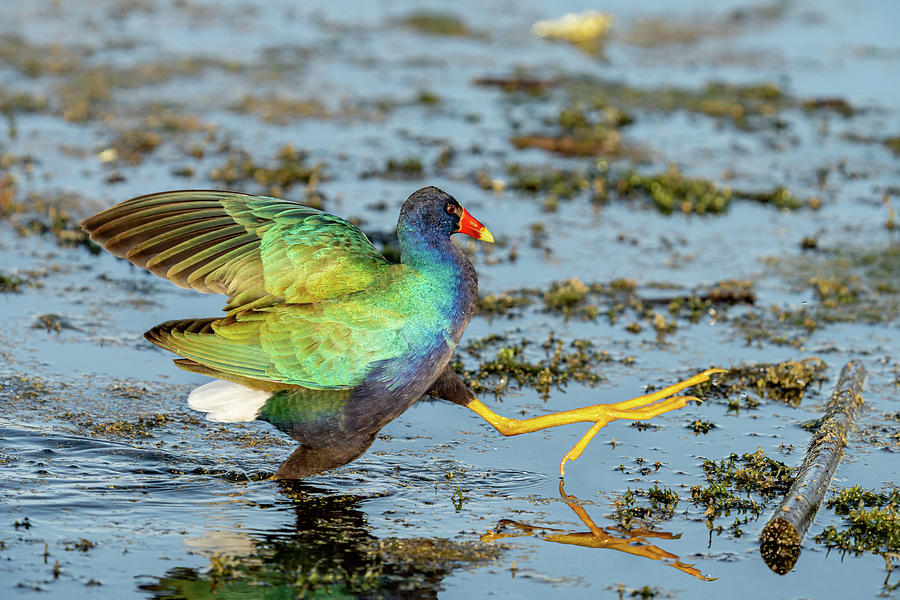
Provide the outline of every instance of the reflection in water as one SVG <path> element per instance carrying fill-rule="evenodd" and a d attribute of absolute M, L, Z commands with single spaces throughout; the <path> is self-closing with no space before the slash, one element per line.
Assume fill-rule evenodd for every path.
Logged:
<path fill-rule="evenodd" d="M 626 537 L 616 537 L 594 523 L 583 507 L 577 504 L 578 499 L 574 496 L 565 493 L 562 482 L 560 482 L 560 496 L 590 530 L 585 532 L 566 532 L 560 529 L 530 525 L 507 519 L 499 521 L 494 531 L 483 535 L 481 539 L 486 542 L 492 542 L 503 538 L 539 535 L 547 541 L 600 549 L 611 549 L 655 560 L 660 560 L 678 570 L 702 580 L 711 581 L 716 579 L 701 574 L 692 564 L 681 563 L 677 556 L 647 542 L 647 538 L 678 539 L 680 535 L 640 528 L 627 531 Z"/>
<path fill-rule="evenodd" d="M 443 578 L 453 570 L 468 565 L 478 565 L 494 560 L 503 550 L 480 542 L 462 543 L 440 538 L 380 539 L 373 536 L 360 505 L 366 499 L 360 496 L 332 494 L 297 481 L 282 481 L 278 486 L 292 504 L 294 523 L 280 530 L 247 534 L 237 531 L 215 532 L 185 541 L 194 553 L 208 555 L 211 564 L 203 569 L 174 567 L 163 576 L 138 586 L 152 598 L 180 599 L 223 598 L 291 598 L 315 596 L 346 597 L 436 598 Z"/>

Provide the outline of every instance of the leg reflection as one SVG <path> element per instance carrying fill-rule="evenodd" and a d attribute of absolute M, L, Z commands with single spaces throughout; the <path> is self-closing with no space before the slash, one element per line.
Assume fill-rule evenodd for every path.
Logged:
<path fill-rule="evenodd" d="M 589 530 L 584 532 L 568 532 L 561 529 L 530 525 L 507 519 L 500 520 L 494 530 L 481 536 L 482 541 L 491 542 L 508 537 L 519 537 L 537 535 L 547 541 L 591 548 L 616 550 L 649 559 L 662 561 L 680 571 L 705 581 L 712 581 L 716 579 L 703 575 L 694 565 L 681 562 L 676 555 L 666 551 L 648 542 L 646 538 L 669 539 L 678 539 L 681 535 L 651 530 L 643 527 L 629 530 L 623 536 L 613 535 L 595 524 L 584 508 L 577 503 L 579 499 L 564 492 L 563 482 L 560 482 L 560 494 L 562 499 L 576 514 Z"/>

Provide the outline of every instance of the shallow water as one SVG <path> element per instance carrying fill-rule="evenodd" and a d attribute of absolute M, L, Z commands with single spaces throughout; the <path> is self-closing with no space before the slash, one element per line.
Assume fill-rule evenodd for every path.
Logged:
<path fill-rule="evenodd" d="M 706 485 L 701 461 L 757 451 L 795 467 L 811 435 L 798 425 L 819 417 L 844 363 L 857 357 L 869 370 L 866 404 L 832 487 L 880 489 L 898 485 L 898 420 L 897 231 L 888 229 L 889 205 L 900 206 L 899 157 L 878 139 L 900 135 L 900 49 L 895 32 L 899 14 L 894 2 L 752 4 L 683 2 L 657 10 L 622 1 L 603 6 L 617 19 L 602 57 L 533 36 L 530 24 L 583 6 L 559 2 L 457 3 L 451 9 L 471 30 L 465 37 L 429 36 L 399 24 L 419 3 L 206 3 L 192 2 L 29 2 L 7 7 L 0 28 L 0 100 L 21 92 L 47 101 L 41 110 L 5 109 L 0 125 L 0 166 L 23 209 L 0 219 L 0 275 L 19 274 L 27 283 L 0 298 L 0 597 L 282 598 L 323 593 L 381 597 L 572 597 L 785 598 L 896 597 L 897 581 L 880 555 L 831 552 L 812 538 L 841 519 L 823 506 L 810 529 L 798 564 L 786 577 L 772 574 L 759 557 L 758 535 L 779 499 L 767 498 L 760 516 L 731 514 L 708 524 L 703 508 L 690 502 L 690 486 Z M 443 402 L 422 402 L 385 428 L 368 453 L 346 467 L 291 485 L 266 480 L 295 445 L 265 423 L 217 424 L 200 421 L 183 400 L 204 378 L 180 371 L 140 334 L 162 320 L 218 314 L 223 299 L 181 290 L 108 255 L 58 245 L 52 233 L 23 235 L 30 218 L 48 218 L 40 199 L 78 219 L 132 196 L 166 189 L 224 187 L 264 192 L 252 178 L 228 186 L 210 176 L 238 148 L 269 166 L 285 143 L 307 152 L 306 164 L 324 163 L 320 191 L 330 212 L 359 219 L 368 232 L 391 232 L 402 200 L 418 187 L 435 184 L 453 194 L 493 232 L 499 244 L 488 249 L 469 243 L 484 295 L 577 277 L 587 283 L 630 277 L 643 298 L 677 296 L 728 279 L 752 280 L 757 305 L 720 308 L 694 322 L 676 317 L 677 330 L 660 338 L 645 320 L 639 334 L 625 328 L 639 317 L 567 319 L 536 304 L 506 316 L 476 315 L 462 343 L 497 333 L 532 341 L 525 354 L 539 361 L 542 340 L 588 338 L 611 355 L 598 385 L 552 389 L 546 402 L 530 387 L 483 399 L 503 415 L 535 414 L 624 399 L 706 369 L 820 356 L 828 368 L 797 407 L 749 393 L 759 407 L 735 411 L 718 399 L 653 418 L 654 429 L 613 422 L 567 470 L 564 494 L 559 490 L 558 461 L 584 432 L 577 426 L 503 439 L 470 412 Z M 697 90 L 710 80 L 747 85 L 773 82 L 794 99 L 844 99 L 857 110 L 850 116 L 789 106 L 778 110 L 779 125 L 746 128 L 699 112 L 621 106 L 636 119 L 621 135 L 644 151 L 642 160 L 608 158 L 612 168 L 656 173 L 673 164 L 686 174 L 752 192 L 786 186 L 796 198 L 819 197 L 822 208 L 787 210 L 735 198 L 724 215 L 663 215 L 641 200 L 617 200 L 597 206 L 585 190 L 548 212 L 545 195 L 507 189 L 499 194 L 478 187 L 477 172 L 509 182 L 508 163 L 586 170 L 595 158 L 559 156 L 510 144 L 511 136 L 552 131 L 559 110 L 569 103 L 563 83 L 536 97 L 474 84 L 479 76 L 509 77 L 519 71 L 540 79 L 595 78 L 651 90 L 666 86 Z M 772 325 L 799 343 L 748 342 L 738 323 L 747 313 L 824 306 L 809 278 L 850 270 L 850 283 L 870 292 L 885 318 L 866 318 L 861 303 L 840 305 L 811 332 L 783 322 Z M 625 492 L 656 486 L 676 491 L 680 501 L 670 516 L 652 521 L 649 535 L 630 543 L 661 561 L 605 548 L 626 534 L 610 516 Z M 153 114 L 193 116 L 197 123 L 156 127 L 158 146 L 104 163 L 120 132 L 144 128 Z M 696 39 L 643 47 L 628 37 L 641 19 L 660 19 Z M 246 97 L 318 102 L 316 117 L 236 109 Z M 389 159 L 422 158 L 422 176 L 379 177 Z M 67 95 L 99 80 L 106 81 L 82 105 Z M 716 424 L 703 436 L 688 428 L 697 419 Z M 874 257 L 885 256 L 887 273 L 871 274 Z M 532 243 L 537 222 L 547 233 L 541 246 Z M 303 200 L 305 186 L 297 184 L 285 196 Z M 816 237 L 818 251 L 800 249 L 806 237 Z M 50 314 L 59 328 L 41 326 L 40 316 Z M 454 149 L 446 167 L 438 161 L 445 148 Z M 479 361 L 462 352 L 466 369 Z M 695 563 L 697 574 L 675 567 Z"/>

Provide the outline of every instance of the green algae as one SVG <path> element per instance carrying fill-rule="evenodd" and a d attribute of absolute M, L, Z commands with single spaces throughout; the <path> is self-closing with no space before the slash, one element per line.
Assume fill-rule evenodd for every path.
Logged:
<path fill-rule="evenodd" d="M 25 281 L 22 277 L 15 273 L 7 274 L 0 272 L 0 293 L 13 293 L 20 292 L 22 287 L 25 285 Z"/>
<path fill-rule="evenodd" d="M 53 199 L 45 203 L 42 198 L 32 196 L 25 204 L 33 209 L 43 206 L 47 207 L 44 213 L 27 213 L 23 216 L 17 215 L 11 219 L 16 233 L 24 237 L 31 235 L 47 235 L 53 238 L 59 247 L 70 248 L 84 248 L 92 254 L 98 254 L 102 248 L 91 242 L 87 234 L 81 230 L 79 223 L 64 209 L 57 208 Z M 68 203 L 71 197 L 64 197 L 61 203 Z"/>
<path fill-rule="evenodd" d="M 690 423 L 688 426 L 695 434 L 706 434 L 716 427 L 714 423 L 705 420 L 697 419 Z"/>
<path fill-rule="evenodd" d="M 875 419 L 872 423 L 861 427 L 858 432 L 859 438 L 869 447 L 882 449 L 891 452 L 900 452 L 900 412 L 888 412 Z M 892 383 L 896 387 L 900 387 L 900 368 L 895 366 L 894 373 L 895 377 Z"/>
<path fill-rule="evenodd" d="M 747 190 L 733 189 L 712 179 L 688 176 L 673 165 L 663 172 L 644 172 L 632 166 L 626 169 L 612 169 L 602 157 L 584 169 L 552 167 L 511 163 L 507 165 L 508 182 L 504 181 L 504 187 L 520 193 L 543 197 L 545 210 L 556 210 L 559 200 L 568 200 L 585 197 L 596 207 L 613 200 L 645 200 L 660 213 L 668 215 L 679 213 L 688 214 L 720 215 L 727 212 L 735 200 L 748 201 L 771 206 L 784 211 L 821 208 L 821 200 L 816 196 L 800 199 L 785 186 L 775 186 L 768 190 Z M 564 154 L 604 155 L 606 151 L 597 151 L 588 144 L 580 147 L 579 137 L 554 136 L 518 136 L 514 141 L 520 147 L 535 147 Z M 475 178 L 483 189 L 496 189 L 495 180 L 482 170 Z"/>
<path fill-rule="evenodd" d="M 567 103 L 561 110 L 561 114 L 577 113 L 588 114 L 592 111 L 610 110 L 628 117 L 625 122 L 607 121 L 614 124 L 610 131 L 641 116 L 636 111 L 671 113 L 682 111 L 702 115 L 717 120 L 728 122 L 742 130 L 750 131 L 763 129 L 780 130 L 787 126 L 781 115 L 784 111 L 797 109 L 808 113 L 833 113 L 847 117 L 859 111 L 847 101 L 840 98 L 796 98 L 786 93 L 779 85 L 769 82 L 741 85 L 712 81 L 698 88 L 665 86 L 643 88 L 630 86 L 619 82 L 583 76 L 578 76 L 537 84 L 529 83 L 533 78 L 526 78 L 526 89 L 544 91 L 558 86 L 564 93 Z M 483 85 L 495 85 L 511 94 L 523 88 L 515 84 L 518 76 L 485 78 Z M 576 154 L 577 145 L 571 143 L 563 148 L 570 154 Z M 595 118 L 581 121 L 592 126 L 602 123 Z M 628 107 L 627 113 L 621 107 Z"/>
<path fill-rule="evenodd" d="M 35 323 L 31 326 L 37 329 L 43 329 L 49 332 L 54 332 L 58 334 L 64 329 L 78 330 L 78 328 L 71 323 L 66 318 L 54 313 L 48 313 L 35 317 Z"/>
<path fill-rule="evenodd" d="M 558 198 L 570 199 L 575 197 L 591 186 L 591 181 L 586 173 L 577 170 L 525 165 L 518 163 L 509 163 L 506 168 L 509 179 L 506 185 L 509 189 L 534 194 L 543 194 L 552 195 Z"/>
<path fill-rule="evenodd" d="M 739 537 L 743 534 L 742 525 L 749 523 L 750 518 L 758 518 L 768 502 L 787 491 L 793 482 L 795 474 L 794 469 L 769 457 L 759 448 L 756 452 L 740 455 L 733 453 L 723 460 L 704 459 L 702 466 L 707 482 L 707 486 L 695 485 L 690 488 L 691 500 L 694 505 L 703 508 L 708 527 L 721 533 L 725 531 L 724 526 L 712 524 L 718 517 L 730 517 L 733 512 L 747 517 L 735 520 L 728 530 L 731 535 Z"/>
<path fill-rule="evenodd" d="M 704 460 L 702 468 L 709 482 L 717 482 L 740 491 L 759 494 L 764 497 L 771 498 L 788 490 L 794 479 L 795 470 L 781 462 L 767 456 L 760 447 L 756 452 L 739 455 L 732 452 L 727 458 L 718 461 Z"/>
<path fill-rule="evenodd" d="M 668 46 L 690 46 L 710 38 L 721 38 L 734 36 L 750 28 L 758 29 L 780 20 L 786 15 L 789 3 L 777 1 L 760 5 L 736 8 L 721 16 L 712 16 L 708 14 L 693 15 L 688 19 L 674 15 L 637 19 L 623 37 L 625 43 L 653 49 Z"/>
<path fill-rule="evenodd" d="M 400 24 L 408 28 L 427 35 L 447 36 L 460 37 L 470 35 L 470 30 L 461 18 L 449 13 L 435 12 L 423 12 L 425 11 L 412 14 L 402 19 Z"/>
<path fill-rule="evenodd" d="M 263 96 L 245 95 L 236 103 L 229 107 L 232 111 L 240 113 L 256 114 L 265 122 L 280 124 L 284 124 L 293 120 L 306 119 L 310 118 L 317 119 L 329 118 L 331 113 L 322 102 L 314 98 L 300 99 L 295 99 L 278 96 Z"/>
<path fill-rule="evenodd" d="M 833 492 L 832 497 L 826 501 L 826 507 L 831 509 L 844 520 L 844 527 L 827 526 L 815 539 L 830 549 L 835 548 L 845 552 L 858 554 L 870 552 L 884 556 L 890 568 L 889 554 L 896 555 L 900 550 L 900 489 L 894 488 L 887 492 L 878 492 L 874 490 L 864 490 L 859 485 Z"/>
<path fill-rule="evenodd" d="M 424 167 L 421 159 L 414 157 L 408 157 L 403 159 L 393 158 L 389 158 L 386 162 L 383 171 L 379 172 L 378 175 L 385 178 L 394 179 L 421 179 L 424 175 Z"/>
<path fill-rule="evenodd" d="M 585 104 L 575 103 L 560 110 L 555 122 L 549 124 L 552 129 L 547 133 L 537 133 L 514 136 L 510 141 L 518 148 L 537 148 L 567 156 L 580 156 L 622 158 L 620 157 L 643 158 L 643 153 L 637 148 L 624 142 L 620 130 L 633 122 L 633 116 L 614 106 L 590 106 Z"/>
<path fill-rule="evenodd" d="M 152 430 L 156 428 L 170 423 L 171 419 L 167 414 L 160 413 L 152 416 L 140 417 L 133 421 L 116 420 L 98 423 L 89 426 L 88 431 L 91 435 L 97 436 L 108 437 L 149 438 L 153 436 Z M 87 422 L 81 424 L 87 426 Z"/>
<path fill-rule="evenodd" d="M 655 483 L 652 488 L 645 490 L 633 490 L 629 487 L 626 492 L 620 495 L 613 501 L 614 512 L 607 516 L 625 531 L 643 527 L 652 528 L 661 521 L 672 519 L 679 501 L 678 493 L 668 488 L 660 488 Z M 646 499 L 640 504 L 638 503 L 639 499 Z"/>
<path fill-rule="evenodd" d="M 854 116 L 858 111 L 850 102 L 842 98 L 834 97 L 824 97 L 822 98 L 815 98 L 805 99 L 801 101 L 800 105 L 803 110 L 811 112 L 823 110 L 836 113 L 845 118 Z"/>
<path fill-rule="evenodd" d="M 881 139 L 881 144 L 891 151 L 895 154 L 900 155 L 900 136 L 891 136 Z"/>
<path fill-rule="evenodd" d="M 726 211 L 733 195 L 729 188 L 721 188 L 716 184 L 708 180 L 695 178 L 687 178 L 675 168 L 670 168 L 667 172 L 655 175 L 644 175 L 634 172 L 616 180 L 616 190 L 620 196 L 629 197 L 641 194 L 649 198 L 657 210 L 665 214 L 671 214 L 676 211 L 684 213 L 720 213 Z"/>
<path fill-rule="evenodd" d="M 715 387 L 708 383 L 699 384 L 695 389 L 695 395 L 701 398 L 718 398 L 731 400 L 752 393 L 761 398 L 765 398 L 794 406 L 798 406 L 812 385 L 820 386 L 825 379 L 824 374 L 827 366 L 819 357 L 809 357 L 800 361 L 788 360 L 777 363 L 770 363 L 743 365 L 728 368 L 728 372 L 718 378 Z"/>
<path fill-rule="evenodd" d="M 561 312 L 564 316 L 569 317 L 576 313 L 588 320 L 595 319 L 598 311 L 597 306 L 587 305 L 587 296 L 590 288 L 577 278 L 571 278 L 563 281 L 552 283 L 549 290 L 543 294 L 544 307 L 550 312 Z"/>
<path fill-rule="evenodd" d="M 303 203 L 314 208 L 322 208 L 323 198 L 316 190 L 318 182 L 323 176 L 324 163 L 306 164 L 307 153 L 287 143 L 277 152 L 275 165 L 269 166 L 258 165 L 248 152 L 239 150 L 231 153 L 224 164 L 212 170 L 209 176 L 212 180 L 221 183 L 230 188 L 240 185 L 252 183 L 262 188 L 264 194 L 277 197 L 287 197 L 296 185 L 306 185 Z"/>
<path fill-rule="evenodd" d="M 484 391 L 492 393 L 498 398 L 508 391 L 520 388 L 534 388 L 545 401 L 553 389 L 563 389 L 570 380 L 592 386 L 605 380 L 598 367 L 614 360 L 606 350 L 597 350 L 590 340 L 576 339 L 567 343 L 551 335 L 540 345 L 543 356 L 531 358 L 531 352 L 525 352 L 532 343 L 524 338 L 517 342 L 512 342 L 503 336 L 494 335 L 469 342 L 463 349 L 464 353 L 478 361 L 477 367 L 471 370 L 467 369 L 464 362 L 457 355 L 452 365 L 476 394 Z"/>
<path fill-rule="evenodd" d="M 84 201 L 79 195 L 67 193 L 55 194 L 30 194 L 23 198 L 17 191 L 15 178 L 9 177 L 5 174 L 0 180 L 0 219 L 8 219 L 18 235 L 25 237 L 31 235 L 47 235 L 53 237 L 59 247 L 70 248 L 83 248 L 96 255 L 100 250 L 99 246 L 93 244 L 82 230 L 70 211 L 83 211 Z"/>
<path fill-rule="evenodd" d="M 85 538 L 80 538 L 79 540 L 66 543 L 64 546 L 64 550 L 69 551 L 87 552 L 97 546 L 97 544 Z"/>
<path fill-rule="evenodd" d="M 662 297 L 646 297 L 639 295 L 637 283 L 628 279 L 618 279 L 605 283 L 585 283 L 576 277 L 551 283 L 547 289 L 521 288 L 484 296 L 479 303 L 479 312 L 490 317 L 521 315 L 529 307 L 541 307 L 543 312 L 559 315 L 567 319 L 590 321 L 603 317 L 611 324 L 621 323 L 625 332 L 640 334 L 646 330 L 654 333 L 658 342 L 664 342 L 667 336 L 677 331 L 681 320 L 696 323 L 706 315 L 723 316 L 729 306 L 754 303 L 755 299 L 752 282 L 740 280 L 724 280 L 704 288 L 699 288 L 688 294 Z M 662 308 L 668 309 L 668 318 Z"/>
<path fill-rule="evenodd" d="M 534 302 L 533 298 L 533 294 L 521 291 L 509 291 L 496 294 L 489 294 L 479 298 L 477 309 L 478 313 L 489 317 L 498 316 L 506 316 L 511 317 L 516 315 L 522 311 L 518 310 L 528 306 Z"/>
<path fill-rule="evenodd" d="M 803 201 L 797 198 L 786 187 L 778 186 L 768 191 L 748 191 L 734 190 L 708 179 L 687 177 L 676 168 L 670 167 L 667 171 L 655 174 L 645 174 L 632 171 L 615 180 L 616 191 L 620 197 L 626 198 L 640 196 L 648 198 L 659 212 L 666 214 L 678 212 L 686 214 L 717 214 L 726 212 L 734 199 L 747 200 L 770 205 L 782 210 L 794 210 L 802 208 L 814 208 L 820 205 L 816 197 Z"/>
<path fill-rule="evenodd" d="M 766 309 L 749 311 L 730 320 L 731 324 L 741 332 L 748 343 L 767 342 L 801 348 L 805 345 L 810 335 L 831 323 L 892 323 L 900 314 L 900 287 L 896 282 L 896 273 L 900 271 L 900 248 L 889 246 L 880 248 L 843 246 L 838 248 L 830 247 L 819 247 L 816 252 L 788 257 L 769 257 L 765 263 L 797 291 L 809 291 L 816 301 L 799 307 L 770 306 Z"/>
<path fill-rule="evenodd" d="M 633 110 L 641 110 L 665 112 L 685 111 L 705 115 L 712 118 L 727 120 L 742 129 L 754 129 L 773 125 L 772 120 L 779 111 L 790 105 L 791 101 L 778 85 L 767 83 L 748 85 L 736 85 L 719 82 L 711 82 L 698 89 L 673 87 L 637 88 L 614 82 L 583 78 L 570 81 L 567 87 L 570 98 L 601 106 L 613 105 L 628 106 Z"/>
<path fill-rule="evenodd" d="M 11 92 L 0 86 L 0 113 L 9 117 L 18 113 L 38 113 L 46 111 L 48 107 L 48 102 L 47 98 L 23 92 Z"/>

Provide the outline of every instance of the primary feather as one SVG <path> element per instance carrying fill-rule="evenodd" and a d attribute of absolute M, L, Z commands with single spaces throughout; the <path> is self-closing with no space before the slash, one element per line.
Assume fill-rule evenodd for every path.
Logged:
<path fill-rule="evenodd" d="M 224 310 L 232 312 L 253 306 L 283 302 L 306 303 L 342 295 L 363 289 L 390 266 L 359 229 L 343 219 L 291 201 L 231 192 L 207 191 L 179 191 L 147 195 L 123 202 L 84 221 L 81 226 L 90 233 L 90 238 L 112 253 L 171 281 L 179 286 L 207 293 L 222 293 L 230 298 Z"/>

